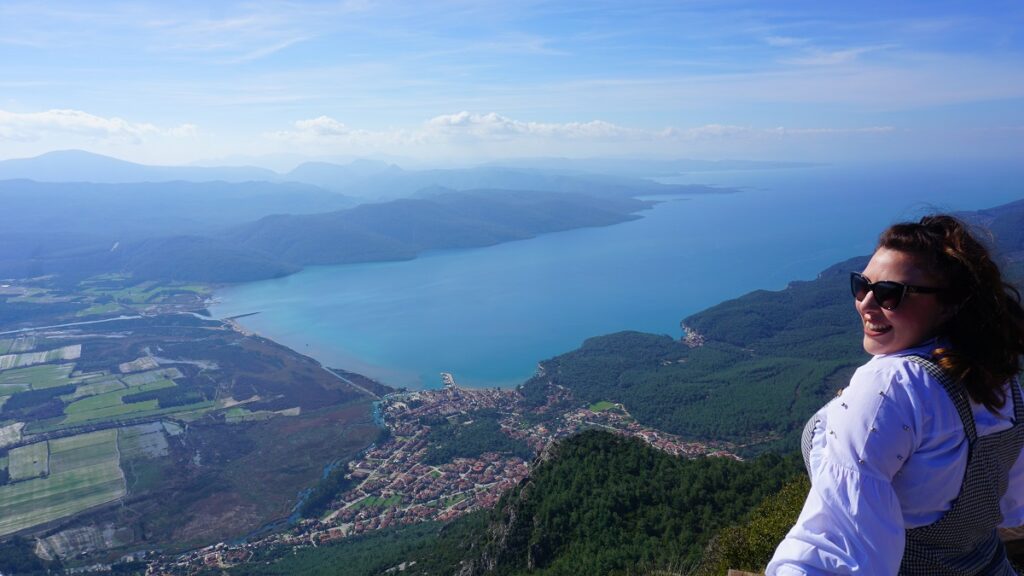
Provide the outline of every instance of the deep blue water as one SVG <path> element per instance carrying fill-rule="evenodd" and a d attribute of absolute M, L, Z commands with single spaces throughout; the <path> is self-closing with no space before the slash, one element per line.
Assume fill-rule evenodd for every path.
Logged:
<path fill-rule="evenodd" d="M 260 312 L 240 320 L 245 326 L 331 366 L 363 373 L 395 386 L 439 387 L 441 371 L 453 372 L 460 384 L 475 386 L 511 386 L 532 375 L 538 361 L 578 347 L 585 338 L 622 330 L 639 330 L 678 336 L 680 319 L 707 307 L 755 289 L 782 289 L 791 280 L 811 278 L 834 262 L 870 252 L 878 233 L 888 224 L 936 210 L 980 209 L 1024 198 L 1024 169 L 1006 165 L 947 165 L 839 166 L 740 172 L 699 173 L 667 181 L 741 187 L 742 193 L 667 199 L 644 213 L 642 219 L 610 227 L 575 230 L 486 248 L 431 253 L 411 261 L 310 268 L 290 277 L 241 285 L 218 291 L 212 313 L 218 317 Z"/>

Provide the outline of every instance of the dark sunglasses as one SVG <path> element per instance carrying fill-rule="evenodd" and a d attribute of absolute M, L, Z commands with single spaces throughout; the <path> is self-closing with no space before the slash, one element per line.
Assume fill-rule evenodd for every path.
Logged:
<path fill-rule="evenodd" d="M 915 286 L 893 281 L 883 281 L 871 283 L 868 278 L 858 272 L 852 272 L 850 277 L 851 281 L 851 291 L 854 297 L 858 302 L 863 300 L 870 291 L 874 294 L 875 299 L 882 308 L 890 311 L 895 309 L 899 306 L 906 294 L 913 293 L 936 293 L 941 292 L 942 288 Z"/>

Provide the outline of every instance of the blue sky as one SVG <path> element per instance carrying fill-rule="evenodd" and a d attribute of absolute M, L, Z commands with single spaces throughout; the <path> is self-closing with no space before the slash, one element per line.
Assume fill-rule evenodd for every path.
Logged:
<path fill-rule="evenodd" d="M 1024 156 L 1024 2 L 911 2 L 579 1 L 281 2 L 28 2 L 0 0 L 0 158 L 25 157 L 56 149 L 80 148 L 142 162 L 249 161 L 280 167 L 300 157 L 397 156 L 432 162 L 468 162 L 513 156 L 638 156 L 810 160 Z"/>

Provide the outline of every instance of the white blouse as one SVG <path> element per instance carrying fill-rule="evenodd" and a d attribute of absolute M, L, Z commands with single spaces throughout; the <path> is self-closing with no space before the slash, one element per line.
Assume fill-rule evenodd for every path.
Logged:
<path fill-rule="evenodd" d="M 766 576 L 855 574 L 896 575 L 902 559 L 906 529 L 935 523 L 952 505 L 959 492 L 966 465 L 968 442 L 955 406 L 940 383 L 914 362 L 903 357 L 913 354 L 928 356 L 937 344 L 933 342 L 894 354 L 876 356 L 856 371 L 848 387 L 819 411 L 810 456 L 812 488 L 797 522 L 778 547 L 766 571 Z M 1010 472 L 1008 491 L 1002 499 L 1003 527 L 1024 525 L 1024 458 L 1019 458 Z M 1012 427 L 1013 401 L 1007 384 L 1007 402 L 997 415 L 971 401 L 978 436 L 984 436 Z"/>

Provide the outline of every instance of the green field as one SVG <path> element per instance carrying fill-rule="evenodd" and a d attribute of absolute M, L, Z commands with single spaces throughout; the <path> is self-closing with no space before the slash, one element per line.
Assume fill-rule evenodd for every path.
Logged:
<path fill-rule="evenodd" d="M 599 401 L 589 406 L 589 410 L 593 412 L 600 412 L 608 410 L 614 408 L 615 404 L 611 402 L 607 401 Z"/>
<path fill-rule="evenodd" d="M 118 462 L 117 437 L 117 429 L 110 429 L 53 440 L 49 441 L 50 458 L 50 475 L 56 475 L 91 466 L 102 464 L 116 466 Z"/>
<path fill-rule="evenodd" d="M 116 303 L 106 303 L 104 304 L 95 304 L 89 307 L 76 312 L 76 317 L 84 317 L 93 315 L 108 314 L 122 310 L 122 306 Z"/>
<path fill-rule="evenodd" d="M 239 423 L 249 421 L 258 421 L 270 419 L 276 415 L 272 412 L 264 411 L 253 412 L 245 408 L 236 406 L 227 410 L 225 414 L 225 421 L 230 424 Z"/>
<path fill-rule="evenodd" d="M 172 380 L 183 377 L 181 373 L 176 367 L 154 370 L 121 376 L 121 379 L 129 386 L 136 386 L 153 383 L 162 380 Z"/>
<path fill-rule="evenodd" d="M 71 345 L 49 350 L 35 352 L 13 353 L 0 356 L 0 370 L 7 370 L 13 368 L 19 368 L 38 364 L 42 364 L 67 360 L 75 360 L 79 358 L 81 354 L 81 345 Z"/>
<path fill-rule="evenodd" d="M 111 429 L 50 441 L 50 475 L 44 478 L 36 478 L 0 487 L 0 536 L 4 536 L 18 531 L 72 515 L 92 507 L 117 500 L 125 494 L 124 477 L 118 464 L 117 431 Z M 12 464 L 15 450 L 11 450 Z"/>
<path fill-rule="evenodd" d="M 171 380 L 158 380 L 146 384 L 119 389 L 78 400 L 66 406 L 64 412 L 66 416 L 61 424 L 72 424 L 90 421 L 102 420 L 114 417 L 151 411 L 159 409 L 158 400 L 152 400 L 129 404 L 122 403 L 122 397 L 131 394 L 176 386 Z"/>
<path fill-rule="evenodd" d="M 0 396 L 8 396 L 28 389 L 30 387 L 26 384 L 0 384 Z"/>
<path fill-rule="evenodd" d="M 17 353 L 30 351 L 34 349 L 37 341 L 36 336 L 19 336 L 19 337 L 7 339 L 0 339 L 0 355 Z"/>
<path fill-rule="evenodd" d="M 172 284 L 166 285 L 150 281 L 146 281 L 132 286 L 113 289 L 93 287 L 83 289 L 85 293 L 95 297 L 109 297 L 114 301 L 103 305 L 97 305 L 79 314 L 81 315 L 94 309 L 101 311 L 103 307 L 116 309 L 121 305 L 139 305 L 157 302 L 166 299 L 167 295 L 183 292 L 190 292 L 201 295 L 207 294 L 210 290 L 202 285 L 188 284 L 176 285 Z"/>
<path fill-rule="evenodd" d="M 367 507 L 371 507 L 375 506 L 386 507 L 398 506 L 402 500 L 402 495 L 396 494 L 388 498 L 380 498 L 372 496 L 369 496 L 358 502 L 352 506 L 352 510 L 358 510 Z"/>
<path fill-rule="evenodd" d="M 73 393 L 62 397 L 68 401 L 73 401 L 114 391 L 126 389 L 126 387 L 117 377 L 110 376 L 103 379 L 97 380 L 92 380 L 91 383 L 78 385 Z"/>
<path fill-rule="evenodd" d="M 9 450 L 9 471 L 11 483 L 45 476 L 49 470 L 49 454 L 47 442 L 43 441 Z"/>
<path fill-rule="evenodd" d="M 0 372 L 0 390 L 6 385 L 28 385 L 35 389 L 41 389 L 69 384 L 69 377 L 75 364 L 44 364 L 30 367 L 10 369 Z"/>

